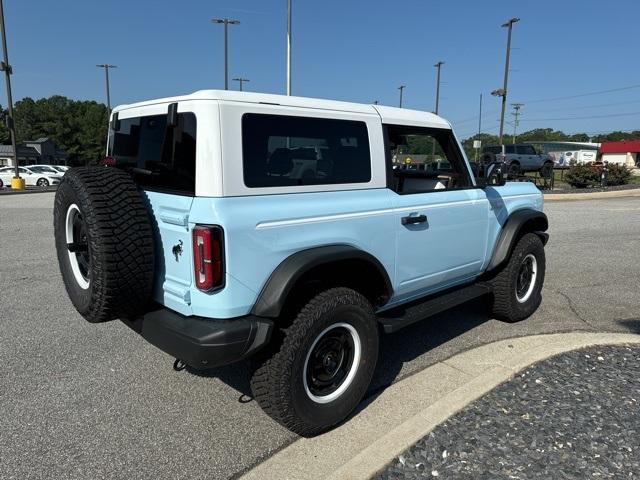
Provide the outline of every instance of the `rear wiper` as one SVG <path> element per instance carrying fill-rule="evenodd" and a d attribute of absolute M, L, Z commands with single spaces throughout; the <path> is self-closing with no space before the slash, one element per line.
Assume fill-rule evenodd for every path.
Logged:
<path fill-rule="evenodd" d="M 147 169 L 137 168 L 138 167 L 134 167 L 130 170 L 134 173 L 135 173 L 148 176 L 157 175 L 157 173 Z"/>

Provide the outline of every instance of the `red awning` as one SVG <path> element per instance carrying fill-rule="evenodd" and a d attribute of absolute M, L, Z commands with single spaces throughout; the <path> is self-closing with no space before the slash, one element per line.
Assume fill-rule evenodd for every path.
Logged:
<path fill-rule="evenodd" d="M 636 153 L 640 152 L 640 140 L 634 140 L 632 141 L 628 141 L 612 142 L 602 143 L 600 147 L 600 152 L 604 154 L 605 153 Z"/>

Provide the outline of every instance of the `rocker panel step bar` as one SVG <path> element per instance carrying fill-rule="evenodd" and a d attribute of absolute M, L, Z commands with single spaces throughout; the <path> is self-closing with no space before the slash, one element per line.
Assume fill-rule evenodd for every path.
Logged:
<path fill-rule="evenodd" d="M 482 283 L 477 283 L 436 294 L 426 297 L 405 305 L 383 312 L 378 315 L 378 320 L 383 327 L 385 333 L 393 333 L 409 325 L 427 318 L 464 303 L 475 298 L 485 295 L 491 292 L 491 288 L 487 285 Z"/>

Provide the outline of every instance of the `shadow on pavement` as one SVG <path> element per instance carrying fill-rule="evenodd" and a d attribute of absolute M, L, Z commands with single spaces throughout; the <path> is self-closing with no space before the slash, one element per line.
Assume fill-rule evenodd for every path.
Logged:
<path fill-rule="evenodd" d="M 394 383 L 401 371 L 404 364 L 484 323 L 489 319 L 484 299 L 480 298 L 466 303 L 458 307 L 413 324 L 393 334 L 381 334 L 380 353 L 376 369 L 367 397 L 374 398 L 386 388 Z M 251 371 L 249 360 L 239 363 L 207 370 L 195 370 L 188 367 L 185 371 L 198 376 L 217 378 L 241 393 L 240 402 L 248 401 L 251 397 L 250 381 Z"/>
<path fill-rule="evenodd" d="M 616 323 L 621 326 L 627 330 L 631 333 L 640 334 L 640 318 L 629 318 L 627 319 L 622 319 L 616 320 Z"/>

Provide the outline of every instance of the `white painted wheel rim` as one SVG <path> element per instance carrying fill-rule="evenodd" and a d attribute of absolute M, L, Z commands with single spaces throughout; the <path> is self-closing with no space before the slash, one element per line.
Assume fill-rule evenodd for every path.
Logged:
<path fill-rule="evenodd" d="M 339 398 L 351 385 L 357 373 L 359 367 L 362 351 L 361 341 L 358 333 L 354 327 L 348 323 L 340 322 L 331 325 L 325 329 L 317 336 L 306 354 L 303 371 L 302 373 L 304 388 L 307 395 L 313 402 L 321 404 L 327 404 Z M 307 379 L 307 370 L 309 363 L 310 357 L 319 341 L 330 331 L 338 328 L 342 328 L 346 330 L 350 336 L 353 343 L 353 358 L 347 375 L 337 389 L 329 394 L 325 395 L 316 395 L 310 391 Z"/>
<path fill-rule="evenodd" d="M 518 272 L 519 277 L 523 268 L 526 268 L 529 262 L 531 270 L 530 275 L 528 286 L 524 292 L 519 294 L 518 291 L 518 277 L 516 280 L 516 298 L 519 303 L 524 303 L 528 301 L 531 296 L 534 290 L 536 284 L 537 276 L 537 260 L 535 256 L 531 253 L 526 255 L 523 259 Z"/>
<path fill-rule="evenodd" d="M 91 281 L 83 275 L 80 269 L 77 253 L 67 250 L 69 260 L 74 278 L 79 287 L 83 289 L 88 289 Z M 65 223 L 65 236 L 67 244 L 73 243 L 76 239 L 74 239 L 73 225 L 75 218 L 82 214 L 76 204 L 71 204 L 67 211 Z"/>

